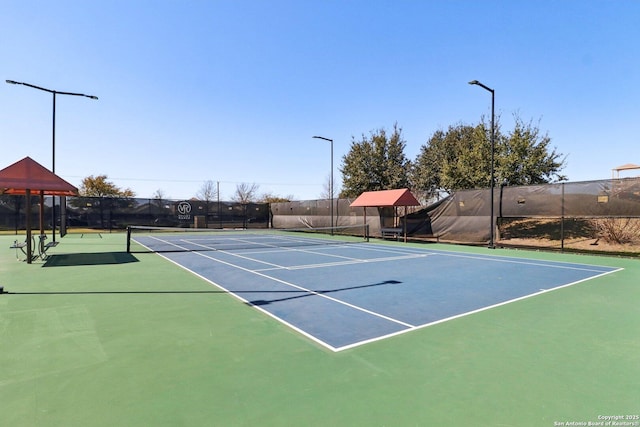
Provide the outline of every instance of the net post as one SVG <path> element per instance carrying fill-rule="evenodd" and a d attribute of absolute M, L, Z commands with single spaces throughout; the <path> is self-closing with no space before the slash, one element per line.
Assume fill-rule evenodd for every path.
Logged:
<path fill-rule="evenodd" d="M 364 231 L 363 229 L 364 234 L 364 238 L 366 242 L 369 242 L 369 224 L 364 224 Z"/>
<path fill-rule="evenodd" d="M 129 253 L 130 253 L 130 249 L 131 233 L 131 226 L 127 226 L 127 230 L 126 245 L 126 252 Z"/>

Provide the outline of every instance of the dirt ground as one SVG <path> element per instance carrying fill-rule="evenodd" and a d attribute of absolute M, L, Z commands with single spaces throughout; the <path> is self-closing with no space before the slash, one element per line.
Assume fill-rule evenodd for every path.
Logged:
<path fill-rule="evenodd" d="M 577 238 L 571 239 L 566 239 L 563 246 L 562 242 L 557 240 L 527 238 L 514 238 L 510 239 L 498 240 L 496 244 L 507 246 L 560 250 L 562 249 L 575 251 L 601 253 L 631 255 L 640 256 L 640 244 L 615 244 L 606 242 L 602 240 Z"/>
<path fill-rule="evenodd" d="M 562 230 L 558 219 L 528 219 L 512 220 L 501 224 L 499 236 L 497 243 L 506 246 L 538 248 L 544 248 L 556 250 L 566 250 L 638 256 L 640 251 L 639 219 L 571 219 L 564 222 Z M 624 236 L 625 243 L 617 243 L 614 238 Z"/>

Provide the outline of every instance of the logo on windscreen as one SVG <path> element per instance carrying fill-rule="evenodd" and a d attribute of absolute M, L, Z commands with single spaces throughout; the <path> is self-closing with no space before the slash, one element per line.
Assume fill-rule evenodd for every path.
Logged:
<path fill-rule="evenodd" d="M 183 201 L 178 203 L 177 207 L 178 217 L 179 220 L 189 220 L 190 218 L 190 213 L 192 209 L 191 205 L 188 201 Z"/>

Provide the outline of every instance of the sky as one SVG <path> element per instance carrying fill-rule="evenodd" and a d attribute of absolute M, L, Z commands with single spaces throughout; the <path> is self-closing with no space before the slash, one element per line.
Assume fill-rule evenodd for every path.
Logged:
<path fill-rule="evenodd" d="M 532 123 L 551 138 L 551 147 L 566 157 L 563 172 L 570 182 L 611 178 L 613 168 L 628 163 L 640 163 L 640 24 L 640 0 L 597 1 L 329 0 L 60 0 L 56 1 L 4 0 L 0 20 L 0 169 L 28 156 L 53 169 L 52 94 L 25 86 L 6 84 L 5 79 L 23 82 L 53 90 L 98 96 L 99 100 L 56 94 L 55 147 L 55 173 L 78 187 L 85 176 L 106 175 L 116 186 L 133 190 L 138 197 L 152 197 L 159 191 L 165 198 L 182 199 L 194 197 L 208 180 L 219 184 L 221 199 L 229 200 L 240 183 L 257 184 L 259 193 L 304 200 L 322 198 L 331 174 L 331 143 L 312 136 L 333 139 L 334 189 L 341 188 L 340 165 L 352 142 L 381 129 L 391 130 L 397 123 L 406 142 L 405 155 L 413 161 L 434 132 L 461 124 L 476 124 L 491 113 L 491 93 L 467 83 L 475 79 L 495 90 L 495 109 L 503 132 L 513 129 L 515 116 Z M 637 176 L 639 170 L 623 172 L 620 176 Z"/>

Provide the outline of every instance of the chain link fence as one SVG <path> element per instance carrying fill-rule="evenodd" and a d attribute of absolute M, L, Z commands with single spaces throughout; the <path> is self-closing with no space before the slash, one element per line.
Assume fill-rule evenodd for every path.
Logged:
<path fill-rule="evenodd" d="M 173 200 L 129 198 L 70 197 L 45 197 L 45 205 L 43 209 L 45 228 L 49 230 L 53 228 L 53 224 L 64 233 L 76 230 L 89 230 L 112 231 L 124 230 L 128 225 L 136 225 L 199 228 L 266 228 L 270 226 L 270 216 L 269 205 L 264 203 L 247 203 L 189 200 Z M 26 228 L 26 196 L 1 195 L 0 200 L 0 230 L 18 232 Z M 32 205 L 32 224 L 38 224 L 39 216 L 39 196 L 33 196 L 30 201 Z"/>
<path fill-rule="evenodd" d="M 276 203 L 240 203 L 216 201 L 121 198 L 57 197 L 46 197 L 44 209 L 45 229 L 51 229 L 54 222 L 62 233 L 90 229 L 106 231 L 124 230 L 128 225 L 210 228 L 288 228 L 362 225 L 366 220 L 372 237 L 380 236 L 380 230 L 385 227 L 406 227 L 409 238 L 417 241 L 433 239 L 440 241 L 467 244 L 487 244 L 493 229 L 496 244 L 502 246 L 632 254 L 640 254 L 640 178 L 617 179 L 527 186 L 499 187 L 494 190 L 494 218 L 490 214 L 490 189 L 460 191 L 432 205 L 418 209 L 406 215 L 391 207 L 351 208 L 351 199 L 329 200 L 316 200 Z M 0 231 L 18 233 L 26 228 L 26 196 L 0 195 Z M 30 199 L 32 206 L 32 224 L 38 224 L 38 195 Z"/>

